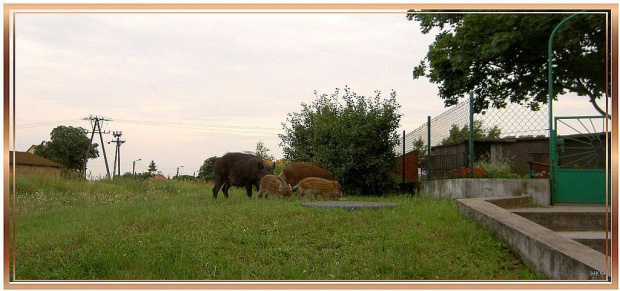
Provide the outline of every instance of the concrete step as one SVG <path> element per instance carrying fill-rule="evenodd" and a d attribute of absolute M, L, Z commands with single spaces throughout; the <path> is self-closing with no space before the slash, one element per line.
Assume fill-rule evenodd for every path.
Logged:
<path fill-rule="evenodd" d="M 604 280 L 608 279 L 603 270 L 609 270 L 609 258 L 605 254 L 542 226 L 532 221 L 513 213 L 514 209 L 505 209 L 488 202 L 484 199 L 472 198 L 470 199 L 457 199 L 457 205 L 459 211 L 469 218 L 476 221 L 507 241 L 513 251 L 519 254 L 524 263 L 538 274 L 543 274 L 550 279 L 555 280 Z"/>
<path fill-rule="evenodd" d="M 525 196 L 505 197 L 493 197 L 485 199 L 486 201 L 502 208 L 507 209 L 523 208 L 532 205 L 532 197 L 529 195 L 523 195 Z"/>
<path fill-rule="evenodd" d="M 512 212 L 521 216 L 553 231 L 605 231 L 606 227 L 610 227 L 611 217 L 609 211 L 606 216 L 606 208 L 603 206 L 583 206 L 555 206 L 546 208 L 542 207 L 524 208 L 512 209 Z"/>
<path fill-rule="evenodd" d="M 604 231 L 562 231 L 557 233 L 568 238 L 572 239 L 576 241 L 600 252 L 607 255 L 611 254 L 611 243 L 610 236 L 611 234 Z M 607 246 L 607 251 L 605 250 Z"/>

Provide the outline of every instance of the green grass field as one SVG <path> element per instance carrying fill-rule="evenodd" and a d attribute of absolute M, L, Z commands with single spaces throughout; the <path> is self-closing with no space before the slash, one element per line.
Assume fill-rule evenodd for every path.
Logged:
<path fill-rule="evenodd" d="M 16 280 L 523 280 L 540 279 L 509 251 L 507 244 L 462 216 L 458 211 L 454 200 L 392 195 L 381 197 L 342 197 L 347 200 L 379 201 L 398 203 L 395 208 L 351 210 L 302 207 L 303 199 L 280 200 L 273 197 L 266 199 L 247 198 L 243 189 L 232 188 L 230 200 L 221 195 L 213 200 L 210 184 L 173 181 L 67 181 L 25 177 L 16 179 L 17 217 Z"/>

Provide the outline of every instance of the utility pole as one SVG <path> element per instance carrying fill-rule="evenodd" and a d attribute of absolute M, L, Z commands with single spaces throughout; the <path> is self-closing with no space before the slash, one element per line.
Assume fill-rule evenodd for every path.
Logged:
<path fill-rule="evenodd" d="M 134 160 L 133 163 L 133 170 L 132 172 L 135 179 L 135 164 L 137 161 L 141 161 L 141 158 L 137 159 L 139 160 Z"/>
<path fill-rule="evenodd" d="M 91 136 L 89 146 L 84 159 L 83 170 L 84 176 L 86 179 L 86 165 L 90 151 L 92 148 L 92 144 L 95 133 L 99 133 L 101 143 L 101 147 L 103 152 L 106 169 L 109 179 L 111 179 L 107 158 L 102 135 L 103 133 L 107 134 L 110 132 L 102 132 L 101 123 L 105 121 L 111 121 L 111 119 L 99 116 L 92 116 L 83 118 L 83 120 L 90 120 L 92 127 Z"/>
<path fill-rule="evenodd" d="M 178 167 L 177 168 L 177 173 L 176 176 L 178 180 L 179 177 L 179 169 L 183 167 L 184 166 L 180 166 Z"/>
<path fill-rule="evenodd" d="M 117 165 L 117 160 L 118 162 L 118 176 L 122 175 L 121 174 L 120 163 L 121 165 L 120 158 L 120 146 L 126 141 L 124 140 L 120 140 L 121 135 L 122 137 L 122 132 L 120 131 L 113 131 L 113 136 L 117 139 L 112 141 L 108 143 L 116 143 L 116 150 L 114 162 L 114 171 L 113 176 L 117 175 L 116 167 Z"/>

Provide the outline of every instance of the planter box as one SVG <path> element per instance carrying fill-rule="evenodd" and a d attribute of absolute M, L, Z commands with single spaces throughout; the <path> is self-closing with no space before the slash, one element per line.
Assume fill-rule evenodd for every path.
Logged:
<path fill-rule="evenodd" d="M 468 198 L 507 197 L 528 195 L 532 197 L 532 203 L 541 206 L 550 206 L 550 200 L 549 179 L 498 179 L 476 178 L 465 178 L 463 179 L 451 179 L 424 181 L 420 182 L 421 188 L 418 193 L 423 196 L 428 196 L 459 199 Z"/>

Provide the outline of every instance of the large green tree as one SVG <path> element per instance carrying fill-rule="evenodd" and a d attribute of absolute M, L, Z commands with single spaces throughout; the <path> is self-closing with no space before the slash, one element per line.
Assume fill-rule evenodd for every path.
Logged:
<path fill-rule="evenodd" d="M 220 158 L 216 156 L 212 156 L 204 161 L 202 166 L 200 167 L 198 175 L 198 178 L 202 179 L 206 181 L 213 181 L 215 177 L 214 168 L 214 163 Z"/>
<path fill-rule="evenodd" d="M 382 99 L 378 91 L 375 97 L 364 97 L 353 92 L 345 87 L 343 96 L 340 96 L 340 90 L 336 89 L 335 93 L 330 95 L 325 94 L 319 95 L 315 92 L 315 101 L 310 105 L 302 103 L 302 112 L 288 113 L 287 122 L 282 124 L 285 133 L 279 135 L 285 157 L 291 161 L 310 161 L 318 163 L 331 171 L 344 188 L 346 193 L 359 195 L 380 194 L 391 189 L 394 185 L 394 181 L 390 179 L 389 172 L 396 167 L 397 161 L 394 150 L 400 140 L 397 131 L 401 115 L 398 111 L 399 105 L 396 100 L 396 93 L 392 92 L 390 98 Z"/>
<path fill-rule="evenodd" d="M 72 170 L 79 171 L 83 169 L 85 157 L 89 147 L 90 140 L 87 136 L 87 130 L 81 127 L 63 126 L 58 126 L 51 131 L 50 136 L 50 141 L 43 141 L 35 150 L 35 154 L 56 162 Z M 88 155 L 89 160 L 99 156 L 98 148 L 98 144 L 94 143 Z"/>
<path fill-rule="evenodd" d="M 154 172 L 157 171 L 157 167 L 154 161 L 152 160 L 148 167 L 148 171 L 150 172 Z"/>
<path fill-rule="evenodd" d="M 265 146 L 262 140 L 257 141 L 256 150 L 253 154 L 265 160 L 273 161 L 274 159 L 273 155 L 269 154 L 270 149 Z"/>
<path fill-rule="evenodd" d="M 537 111 L 540 104 L 548 102 L 548 42 L 553 29 L 564 19 L 577 12 L 533 13 L 516 13 L 512 11 L 483 11 L 486 13 L 453 13 L 409 11 L 407 18 L 419 22 L 422 33 L 439 32 L 434 42 L 430 45 L 427 55 L 413 71 L 414 80 L 424 76 L 434 83 L 439 84 L 439 95 L 444 101 L 446 106 L 455 105 L 461 97 L 473 90 L 475 98 L 475 112 L 480 112 L 490 107 L 503 108 L 510 102 L 524 104 Z M 606 45 L 606 18 L 609 14 L 601 13 L 583 13 L 566 22 L 557 33 L 554 40 L 553 55 L 554 63 L 553 98 L 568 92 L 573 92 L 580 96 L 586 96 L 600 114 L 605 114 L 596 101 L 605 95 L 605 90 L 611 79 L 606 67 L 606 55 L 611 52 Z"/>

